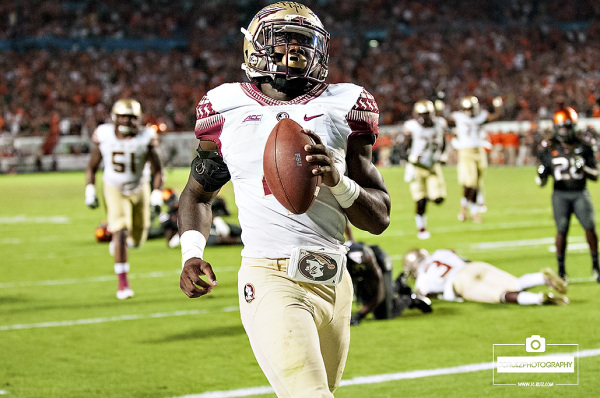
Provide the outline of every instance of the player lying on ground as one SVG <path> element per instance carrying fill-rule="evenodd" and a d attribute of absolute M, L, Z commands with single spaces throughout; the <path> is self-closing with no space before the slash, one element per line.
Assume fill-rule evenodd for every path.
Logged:
<path fill-rule="evenodd" d="M 533 305 L 552 304 L 557 305 L 568 304 L 569 300 L 565 296 L 567 289 L 566 283 L 555 273 L 549 268 L 544 268 L 540 272 L 527 274 L 517 277 L 488 263 L 466 260 L 450 249 L 443 249 L 437 250 L 430 255 L 425 249 L 412 249 L 403 256 L 403 263 L 407 274 L 416 280 L 415 289 L 418 294 L 450 301 L 470 301 L 486 303 L 516 303 L 522 305 Z M 542 285 L 546 285 L 554 289 L 556 293 L 550 292 L 539 293 L 529 292 L 525 290 Z"/>

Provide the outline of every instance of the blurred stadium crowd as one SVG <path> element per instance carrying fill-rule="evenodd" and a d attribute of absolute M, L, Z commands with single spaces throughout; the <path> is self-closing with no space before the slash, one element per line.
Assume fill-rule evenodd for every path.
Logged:
<path fill-rule="evenodd" d="M 271 2 L 243 0 L 141 0 L 129 1 L 107 0 L 94 1 L 82 0 L 44 2 L 33 0 L 4 0 L 0 4 L 0 133 L 6 136 L 44 136 L 52 130 L 57 134 L 89 136 L 94 128 L 108 117 L 111 104 L 119 97 L 134 97 L 142 103 L 147 123 L 164 124 L 167 131 L 188 131 L 194 129 L 194 106 L 207 90 L 224 82 L 246 80 L 240 68 L 242 60 L 242 35 L 239 28 L 247 25 L 256 11 Z M 398 124 L 409 117 L 414 102 L 422 98 L 443 99 L 450 108 L 461 95 L 476 95 L 485 102 L 500 93 L 505 99 L 505 118 L 511 120 L 529 120 L 549 118 L 559 101 L 575 107 L 585 117 L 600 117 L 600 2 L 593 0 L 544 1 L 540 0 L 447 0 L 311 0 L 305 2 L 320 16 L 332 36 L 328 80 L 332 82 L 350 81 L 361 84 L 374 94 L 380 107 L 382 125 Z"/>

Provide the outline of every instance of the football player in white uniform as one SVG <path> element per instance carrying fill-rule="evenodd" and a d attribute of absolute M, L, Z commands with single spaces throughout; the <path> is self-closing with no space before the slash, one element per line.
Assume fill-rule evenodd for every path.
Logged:
<path fill-rule="evenodd" d="M 458 163 L 457 168 L 459 184 L 463 187 L 463 195 L 458 216 L 459 221 L 465 221 L 470 214 L 472 221 L 478 222 L 482 221 L 477 202 L 477 195 L 483 180 L 483 176 L 487 166 L 487 155 L 484 147 L 489 144 L 482 132 L 482 125 L 499 119 L 503 112 L 503 102 L 501 96 L 493 99 L 494 110 L 493 114 L 484 109 L 480 109 L 479 100 L 474 96 L 467 96 L 460 100 L 462 110 L 452 112 L 448 124 L 455 126 L 455 137 L 451 142 L 453 146 L 458 152 Z"/>
<path fill-rule="evenodd" d="M 98 202 L 95 186 L 96 174 L 102 161 L 104 165 L 103 174 L 104 194 L 108 223 L 108 229 L 112 235 L 110 251 L 114 258 L 114 270 L 118 277 L 118 289 L 116 295 L 119 300 L 134 296 L 126 275 L 129 271 L 128 252 L 128 244 L 138 248 L 146 239 L 150 223 L 150 206 L 161 206 L 163 202 L 162 196 L 163 180 L 163 167 L 158 152 L 158 137 L 154 130 L 142 126 L 142 111 L 140 103 L 133 99 L 119 99 L 113 106 L 111 112 L 112 123 L 100 124 L 93 134 L 92 140 L 94 144 L 86 171 L 85 203 L 91 208 L 98 208 Z M 153 174 L 153 189 L 151 193 L 149 174 Z"/>
<path fill-rule="evenodd" d="M 425 249 L 411 249 L 403 257 L 403 264 L 406 273 L 416 280 L 415 289 L 418 294 L 450 301 L 461 301 L 465 300 L 486 303 L 516 303 L 521 305 L 566 304 L 570 301 L 564 296 L 567 290 L 567 285 L 558 275 L 549 268 L 544 268 L 540 272 L 527 274 L 517 277 L 488 263 L 466 260 L 450 249 L 443 249 L 437 250 L 430 255 Z M 551 292 L 539 293 L 528 292 L 524 290 L 545 284 L 555 290 L 556 294 Z"/>
<path fill-rule="evenodd" d="M 303 4 L 286 1 L 264 7 L 244 30 L 243 65 L 250 82 L 224 84 L 208 92 L 197 106 L 196 136 L 200 141 L 197 159 L 193 161 L 189 180 L 180 197 L 179 221 L 183 267 L 180 280 L 181 289 L 189 297 L 199 297 L 211 292 L 218 284 L 211 264 L 205 260 L 204 250 L 211 225 L 211 202 L 224 184 L 231 180 L 236 198 L 243 243 L 241 266 L 238 275 L 238 289 L 241 318 L 257 361 L 279 397 L 332 397 L 340 382 L 348 353 L 353 292 L 351 279 L 341 259 L 345 259 L 344 230 L 348 219 L 355 227 L 377 234 L 382 233 L 390 223 L 390 198 L 380 173 L 372 163 L 372 146 L 378 133 L 378 107 L 373 97 L 364 88 L 351 84 L 326 84 L 329 35 L 316 15 Z M 314 166 L 313 173 L 322 176 L 322 184 L 313 206 L 304 214 L 290 214 L 268 190 L 263 174 L 263 154 L 268 135 L 281 118 L 292 118 L 314 137 L 316 143 L 305 147 L 308 153 L 305 160 Z M 341 254 L 340 261 L 329 262 L 327 271 L 343 277 L 339 283 L 308 283 L 287 270 L 303 269 L 302 262 L 290 260 L 293 253 L 301 253 L 306 251 Z"/>
<path fill-rule="evenodd" d="M 417 238 L 422 239 L 428 239 L 431 235 L 427 229 L 426 210 L 427 201 L 431 201 L 440 205 L 446 197 L 446 186 L 440 163 L 445 161 L 445 132 L 447 124 L 444 118 L 435 116 L 436 111 L 433 102 L 428 100 L 422 100 L 415 103 L 413 107 L 413 118 L 404 123 L 404 133 L 410 146 L 408 161 L 405 171 L 405 181 L 409 183 L 410 192 L 415 204 L 415 219 L 417 230 Z"/>

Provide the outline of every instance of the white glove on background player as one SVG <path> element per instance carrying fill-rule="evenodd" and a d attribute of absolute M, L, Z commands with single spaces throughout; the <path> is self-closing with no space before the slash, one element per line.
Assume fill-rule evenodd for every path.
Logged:
<path fill-rule="evenodd" d="M 162 191 L 158 189 L 154 189 L 151 193 L 150 200 L 150 205 L 153 207 L 161 207 L 164 203 L 162 193 Z"/>
<path fill-rule="evenodd" d="M 87 184 L 85 190 L 85 203 L 89 208 L 93 209 L 97 208 L 99 204 L 98 201 L 96 194 L 95 186 L 92 184 Z"/>

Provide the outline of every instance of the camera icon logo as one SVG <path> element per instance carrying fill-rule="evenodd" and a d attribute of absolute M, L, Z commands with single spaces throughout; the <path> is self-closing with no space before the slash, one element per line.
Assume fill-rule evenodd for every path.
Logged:
<path fill-rule="evenodd" d="M 545 338 L 542 337 L 538 335 L 532 335 L 531 337 L 527 338 L 526 339 L 526 352 L 545 352 Z"/>

